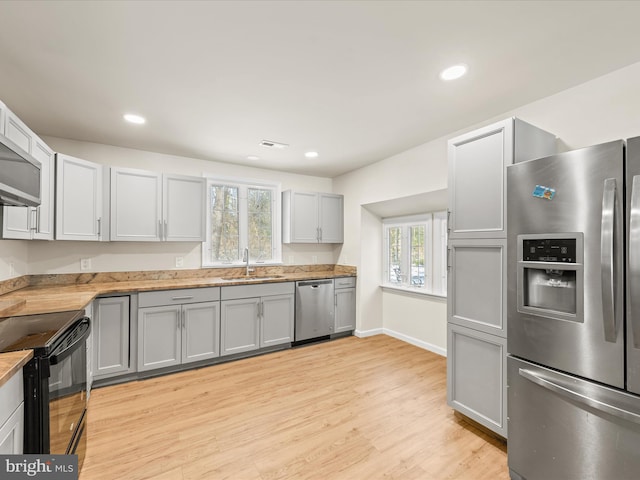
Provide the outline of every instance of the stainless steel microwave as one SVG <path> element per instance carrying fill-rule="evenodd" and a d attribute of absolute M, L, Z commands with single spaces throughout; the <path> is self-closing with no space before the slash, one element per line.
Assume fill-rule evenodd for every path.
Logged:
<path fill-rule="evenodd" d="M 0 134 L 0 204 L 18 206 L 38 206 L 41 201 L 41 164 L 31 155 L 5 136 Z"/>

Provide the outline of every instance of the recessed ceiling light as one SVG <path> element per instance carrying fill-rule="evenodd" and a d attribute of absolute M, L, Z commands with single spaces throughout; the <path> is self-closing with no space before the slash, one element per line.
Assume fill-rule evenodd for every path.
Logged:
<path fill-rule="evenodd" d="M 249 160 L 256 161 L 254 160 L 258 160 L 261 158 L 255 155 L 250 155 L 246 157 Z"/>
<path fill-rule="evenodd" d="M 304 154 L 306 158 L 314 158 L 318 157 L 318 152 L 313 151 L 309 151 Z"/>
<path fill-rule="evenodd" d="M 465 75 L 467 71 L 467 66 L 463 64 L 458 64 L 460 65 L 455 65 L 448 68 L 444 70 L 440 73 L 440 78 L 443 80 L 452 80 L 457 79 Z"/>
<path fill-rule="evenodd" d="M 126 114 L 122 116 L 125 120 L 131 123 L 138 124 L 142 124 L 146 123 L 146 119 L 143 117 L 138 115 L 132 114 Z"/>

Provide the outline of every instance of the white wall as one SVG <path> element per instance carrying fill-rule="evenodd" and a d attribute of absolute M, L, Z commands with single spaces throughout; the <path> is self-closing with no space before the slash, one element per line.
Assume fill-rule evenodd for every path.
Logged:
<path fill-rule="evenodd" d="M 569 150 L 620 138 L 640 136 L 640 62 L 627 67 L 573 88 L 516 109 L 406 151 L 374 164 L 333 179 L 334 192 L 345 194 L 345 241 L 338 261 L 357 259 L 359 272 L 357 329 L 364 332 L 374 329 L 388 329 L 410 337 L 417 342 L 446 349 L 446 309 L 440 301 L 427 297 L 423 299 L 380 291 L 378 284 L 381 276 L 380 267 L 370 263 L 371 259 L 360 252 L 372 252 L 381 248 L 381 228 L 376 235 L 372 226 L 373 220 L 362 213 L 362 205 L 439 190 L 447 187 L 447 139 L 511 116 L 516 116 L 559 136 L 559 151 Z M 369 302 L 382 306 L 378 313 L 372 311 Z"/>
<path fill-rule="evenodd" d="M 416 294 L 386 290 L 382 292 L 383 328 L 385 333 L 441 354 L 445 355 L 447 336 L 446 321 L 442 323 L 441 319 L 446 317 L 447 304 L 445 298 L 425 298 Z"/>
<path fill-rule="evenodd" d="M 175 256 L 184 257 L 184 268 L 199 268 L 201 264 L 201 243 L 80 242 L 59 241 L 49 242 L 33 241 L 28 242 L 15 242 L 24 245 L 19 247 L 19 254 L 28 249 L 24 264 L 28 260 L 25 273 L 67 273 L 80 272 L 80 258 L 90 258 L 92 265 L 91 271 L 117 271 L 171 269 L 175 268 Z M 300 175 L 183 157 L 51 137 L 43 137 L 44 141 L 55 151 L 103 164 L 165 172 L 199 176 L 203 174 L 253 179 L 281 183 L 282 190 L 293 189 L 332 192 L 332 179 Z M 284 245 L 283 250 L 283 263 L 288 264 L 312 264 L 315 256 L 317 263 L 336 263 L 340 248 L 332 245 Z M 4 265 L 0 262 L 0 279 L 9 278 L 4 273 Z"/>
<path fill-rule="evenodd" d="M 0 280 L 3 280 L 20 276 L 26 274 L 28 271 L 28 249 L 26 241 L 18 240 L 0 240 Z"/>

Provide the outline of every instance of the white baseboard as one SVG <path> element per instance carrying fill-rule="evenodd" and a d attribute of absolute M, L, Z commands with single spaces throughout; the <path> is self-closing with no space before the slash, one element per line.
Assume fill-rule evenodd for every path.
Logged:
<path fill-rule="evenodd" d="M 364 338 L 376 335 L 379 335 L 384 333 L 384 329 L 382 328 L 376 328 L 378 329 L 362 330 L 357 330 L 357 328 L 354 332 L 354 335 L 360 338 Z"/>
<path fill-rule="evenodd" d="M 376 335 L 385 334 L 413 345 L 424 349 L 445 357 L 447 356 L 447 350 L 438 346 L 398 332 L 385 328 L 376 328 L 378 329 L 363 330 L 355 330 L 354 335 L 360 338 L 364 338 Z"/>
<path fill-rule="evenodd" d="M 440 347 L 424 341 L 389 329 L 384 328 L 383 333 L 416 346 L 430 351 L 445 357 L 447 356 L 447 350 Z"/>

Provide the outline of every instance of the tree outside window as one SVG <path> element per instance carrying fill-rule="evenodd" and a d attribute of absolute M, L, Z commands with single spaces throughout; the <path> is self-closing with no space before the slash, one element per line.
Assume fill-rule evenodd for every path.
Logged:
<path fill-rule="evenodd" d="M 437 295 L 446 295 L 446 212 L 437 212 L 417 216 L 393 218 L 384 220 L 384 262 L 383 285 Z"/>
<path fill-rule="evenodd" d="M 208 179 L 208 213 L 207 238 L 203 245 L 203 266 L 208 266 L 242 264 L 244 249 L 248 247 L 251 262 L 277 263 L 281 262 L 279 231 L 280 225 L 279 206 L 280 188 L 274 185 L 251 185 L 238 182 Z"/>

